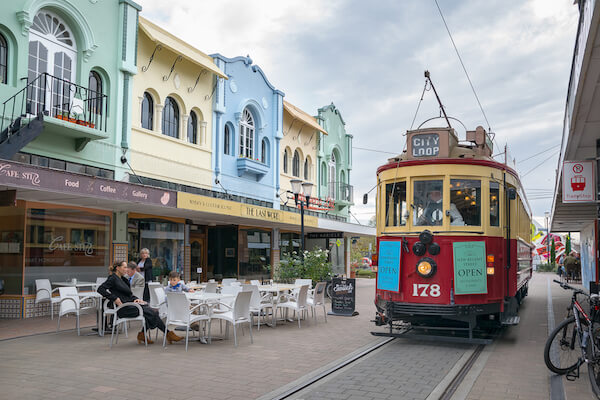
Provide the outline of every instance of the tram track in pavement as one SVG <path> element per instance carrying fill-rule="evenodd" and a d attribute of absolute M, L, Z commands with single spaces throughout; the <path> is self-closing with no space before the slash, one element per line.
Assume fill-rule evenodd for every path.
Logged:
<path fill-rule="evenodd" d="M 311 388 L 316 387 L 325 380 L 335 374 L 343 373 L 344 369 L 350 368 L 356 363 L 375 351 L 381 349 L 398 339 L 391 337 L 361 350 L 360 352 L 333 365 L 328 366 L 324 369 L 296 384 L 292 384 L 276 394 L 272 392 L 270 397 L 263 396 L 259 399 L 265 399 L 267 398 L 275 400 L 294 399 L 302 399 L 301 394 L 310 392 Z M 467 351 L 456 364 L 432 391 L 426 399 L 432 399 L 451 400 L 479 358 L 485 348 L 485 344 L 479 344 L 472 349 Z"/>

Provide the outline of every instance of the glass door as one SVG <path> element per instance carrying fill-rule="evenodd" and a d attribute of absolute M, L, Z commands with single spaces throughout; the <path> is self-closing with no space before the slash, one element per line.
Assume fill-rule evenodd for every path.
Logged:
<path fill-rule="evenodd" d="M 205 235 L 198 235 L 198 236 L 191 234 L 190 236 L 191 258 L 190 262 L 191 268 L 191 280 L 196 280 L 194 281 L 201 282 L 206 281 L 206 242 Z"/>

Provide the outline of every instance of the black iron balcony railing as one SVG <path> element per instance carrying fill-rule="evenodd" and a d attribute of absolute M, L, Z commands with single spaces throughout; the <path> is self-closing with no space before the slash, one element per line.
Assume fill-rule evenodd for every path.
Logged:
<path fill-rule="evenodd" d="M 353 186 L 342 182 L 329 182 L 328 187 L 328 196 L 333 199 L 337 201 L 343 201 L 353 203 Z"/>
<path fill-rule="evenodd" d="M 0 132 L 9 124 L 11 124 L 18 118 L 32 118 L 41 113 L 46 116 L 50 116 L 58 119 L 101 131 L 107 131 L 107 124 L 108 96 L 99 92 L 84 87 L 64 79 L 53 76 L 47 73 L 42 73 L 28 83 L 25 87 L 3 103 L 2 118 Z"/>

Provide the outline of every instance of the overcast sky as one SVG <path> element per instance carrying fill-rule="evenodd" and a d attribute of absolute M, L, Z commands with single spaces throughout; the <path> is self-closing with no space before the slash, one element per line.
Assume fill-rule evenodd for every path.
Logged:
<path fill-rule="evenodd" d="M 165 0 L 140 0 L 143 15 L 207 54 L 220 53 L 228 57 L 248 55 L 263 69 L 271 83 L 284 92 L 286 100 L 315 116 L 318 108 L 334 102 L 345 120 L 347 131 L 354 136 L 353 169 L 350 176 L 355 191 L 353 212 L 363 224 L 374 214 L 374 191 L 367 206 L 362 206 L 362 195 L 376 183 L 376 168 L 394 154 L 401 152 L 424 86 L 423 71 L 428 69 L 448 114 L 458 119 L 470 130 L 479 125 L 488 126 L 479 108 L 433 0 L 406 1 L 276 0 L 269 1 L 225 0 L 213 1 Z M 438 0 L 441 9 L 496 137 L 496 153 L 501 153 L 506 143 L 517 164 L 534 215 L 542 216 L 551 206 L 570 68 L 578 20 L 578 7 L 567 0 L 492 0 L 478 1 Z M 440 113 L 433 93 L 427 92 L 414 126 Z M 464 127 L 454 122 L 460 138 L 464 139 Z M 437 120 L 428 125 L 443 126 L 443 121 Z"/>

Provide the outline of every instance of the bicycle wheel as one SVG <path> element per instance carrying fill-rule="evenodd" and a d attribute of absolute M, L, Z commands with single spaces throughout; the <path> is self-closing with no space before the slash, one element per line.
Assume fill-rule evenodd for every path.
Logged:
<path fill-rule="evenodd" d="M 578 366 L 580 362 L 581 354 L 581 339 L 576 327 L 574 316 L 571 316 L 560 323 L 550 334 L 546 342 L 544 352 L 544 360 L 547 367 L 553 372 L 560 375 L 564 375 Z"/>
<path fill-rule="evenodd" d="M 588 374 L 590 381 L 591 386 L 596 398 L 600 399 L 600 354 L 591 354 L 593 353 L 591 345 L 588 345 Z M 595 346 L 597 352 L 600 348 L 598 347 L 600 344 L 600 327 L 598 323 L 592 323 L 593 330 L 592 330 L 594 338 L 593 338 Z"/>

